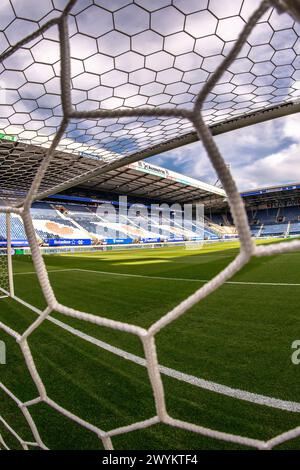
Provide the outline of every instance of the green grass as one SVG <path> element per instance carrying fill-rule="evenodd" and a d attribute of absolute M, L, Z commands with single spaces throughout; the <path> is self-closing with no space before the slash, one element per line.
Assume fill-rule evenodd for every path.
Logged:
<path fill-rule="evenodd" d="M 300 286 L 280 286 L 275 283 L 299 283 L 300 252 L 264 258 L 254 259 L 234 277 L 233 281 L 262 283 L 267 282 L 276 285 L 226 284 L 159 333 L 156 338 L 159 361 L 162 365 L 221 384 L 280 399 L 300 402 L 300 368 L 291 363 L 291 343 L 300 336 L 299 302 Z M 146 328 L 228 265 L 238 252 L 238 243 L 219 243 L 194 252 L 180 248 L 45 256 L 51 284 L 59 301 L 67 306 L 109 318 L 138 325 Z M 126 425 L 155 416 L 155 408 L 146 369 L 95 346 L 46 321 L 28 339 L 39 372 L 52 399 L 75 414 L 105 430 Z M 275 409 L 227 397 L 163 376 L 168 412 L 173 417 L 218 430 L 260 439 L 267 439 L 299 425 L 300 414 Z M 239 446 L 161 425 L 113 438 L 115 449 L 233 449 Z M 95 435 L 72 422 L 43 403 L 30 408 L 46 446 L 56 449 L 101 449 L 102 445 Z M 22 400 L 30 400 L 38 395 L 18 346 L 12 338 L 0 330 L 0 340 L 6 341 L 8 364 L 0 367 L 1 381 Z M 139 356 L 143 356 L 142 345 L 136 336 L 102 327 L 54 313 L 54 317 L 94 337 Z M 15 257 L 14 264 L 16 295 L 41 309 L 46 306 L 35 274 L 24 274 L 34 270 L 29 256 Z M 21 333 L 37 318 L 35 313 L 11 299 L 0 299 L 0 321 Z M 14 403 L 0 391 L 0 414 L 26 439 L 33 439 L 20 412 Z M 0 432 L 12 447 L 18 448 L 17 442 L 0 427 Z M 280 447 L 300 449 L 300 439 L 296 439 Z M 67 268 L 74 271 L 55 271 Z"/>

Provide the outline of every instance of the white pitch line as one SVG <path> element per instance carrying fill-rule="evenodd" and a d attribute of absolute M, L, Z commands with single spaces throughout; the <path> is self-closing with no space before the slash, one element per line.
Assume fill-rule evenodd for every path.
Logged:
<path fill-rule="evenodd" d="M 157 276 L 141 275 L 137 274 L 121 273 L 110 272 L 94 270 L 74 268 L 73 271 L 78 271 L 95 273 L 105 275 L 111 275 L 127 277 L 143 278 L 157 280 L 179 281 L 182 282 L 196 282 L 205 283 L 210 281 L 210 279 L 202 279 L 184 278 L 180 278 Z M 300 283 L 282 283 L 268 282 L 234 281 L 227 281 L 223 284 L 244 285 L 251 285 L 274 286 L 300 286 Z"/>
<path fill-rule="evenodd" d="M 61 272 L 76 271 L 76 269 L 71 268 L 69 269 L 61 269 L 47 270 L 48 273 L 53 272 Z M 15 272 L 12 274 L 17 275 L 29 275 L 36 274 L 36 271 L 30 271 L 28 272 Z"/>
<path fill-rule="evenodd" d="M 244 401 L 279 409 L 299 413 L 300 411 L 300 403 L 278 399 L 246 391 L 240 389 L 236 389 L 190 375 L 181 372 L 161 365 L 159 365 L 160 372 L 165 375 L 173 378 L 196 386 L 200 388 L 233 398 L 240 399 Z M 145 359 L 141 357 L 125 351 L 88 335 L 52 317 L 47 318 L 53 323 L 73 334 L 105 350 L 125 359 L 147 368 L 147 363 Z"/>
<path fill-rule="evenodd" d="M 120 273 L 104 271 L 86 269 L 76 268 L 70 268 L 68 269 L 60 269 L 48 270 L 47 269 L 48 273 L 55 272 L 53 273 L 62 272 L 87 272 L 104 275 L 108 275 L 126 277 L 142 278 L 156 280 L 176 281 L 185 282 L 194 282 L 205 283 L 210 281 L 210 279 L 179 278 L 159 276 L 155 276 L 143 275 L 127 273 Z M 290 286 L 299 287 L 300 283 L 283 283 L 269 282 L 235 281 L 227 281 L 223 284 L 240 285 L 268 286 Z M 25 275 L 36 274 L 35 270 L 28 272 L 19 272 L 13 274 L 15 275 Z"/>
<path fill-rule="evenodd" d="M 256 404 L 262 405 L 291 412 L 300 413 L 300 403 L 291 401 L 283 400 L 234 388 L 196 377 L 161 365 L 159 365 L 160 372 L 165 375 L 175 379 L 198 387 L 202 389 L 210 391 L 233 398 Z M 47 320 L 74 335 L 98 347 L 141 366 L 147 367 L 147 363 L 145 359 L 141 357 L 118 348 L 82 332 L 55 318 L 48 316 Z M 19 298 L 15 296 L 14 299 L 41 316 L 42 311 Z"/>

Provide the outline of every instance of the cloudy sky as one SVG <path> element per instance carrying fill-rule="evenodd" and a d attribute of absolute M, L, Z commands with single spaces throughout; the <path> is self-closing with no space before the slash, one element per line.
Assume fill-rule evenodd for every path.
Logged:
<path fill-rule="evenodd" d="M 231 166 L 231 170 L 240 190 L 250 189 L 255 187 L 296 182 L 300 182 L 300 113 L 286 117 L 272 120 L 215 137 L 217 143 L 226 161 Z M 181 172 L 191 177 L 195 177 L 208 183 L 214 184 L 217 178 L 200 141 L 151 158 L 152 162 L 175 171 Z"/>
<path fill-rule="evenodd" d="M 210 75 L 228 53 L 254 8 L 258 6 L 261 0 L 165 0 L 96 0 L 78 0 L 69 16 L 72 103 L 76 110 L 118 109 L 124 107 L 135 108 L 139 106 L 179 106 L 190 109 L 197 94 Z M 289 14 L 279 14 L 271 7 L 262 17 L 254 28 L 238 57 L 229 67 L 207 98 L 204 109 L 207 122 L 212 123 L 254 110 L 287 101 L 300 101 L 300 27 Z M 60 81 L 60 60 L 57 28 L 51 28 L 30 43 L 31 48 L 21 48 L 2 62 L 0 70 L 0 85 L 6 93 L 0 99 L 0 128 L 4 133 L 42 145 L 48 143 L 57 131 L 62 115 Z M 300 117 L 295 115 L 246 128 L 216 137 L 217 142 L 241 190 L 262 186 L 300 181 L 300 166 L 298 162 L 300 146 Z M 59 148 L 105 159 L 121 158 L 124 153 L 133 153 L 158 144 L 162 138 L 168 140 L 190 130 L 181 128 L 170 119 L 163 124 L 150 117 L 133 122 L 131 117 L 118 122 L 109 119 L 99 122 L 91 120 L 71 122 Z M 0 0 L 0 52 L 35 30 L 53 15 L 53 4 L 58 16 L 68 0 L 25 0 Z M 213 184 L 217 179 L 200 142 L 151 158 L 152 162 Z"/>

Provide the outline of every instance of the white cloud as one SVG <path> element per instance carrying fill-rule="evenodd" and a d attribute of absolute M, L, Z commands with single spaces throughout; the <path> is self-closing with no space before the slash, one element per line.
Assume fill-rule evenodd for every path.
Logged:
<path fill-rule="evenodd" d="M 265 186 L 288 183 L 296 182 L 300 181 L 300 167 L 299 163 L 300 153 L 300 143 L 296 143 L 291 145 L 285 150 L 270 155 L 246 166 L 233 171 L 234 176 L 238 182 L 240 189 L 253 188 L 260 186 Z"/>
<path fill-rule="evenodd" d="M 297 114 L 248 127 L 215 137 L 215 139 L 224 158 L 230 165 L 232 173 L 240 190 L 256 187 L 290 183 L 300 181 L 300 115 Z M 158 156 L 152 160 L 160 165 L 168 167 L 188 175 L 213 184 L 217 177 L 208 159 L 202 144 L 200 142 L 179 148 Z"/>

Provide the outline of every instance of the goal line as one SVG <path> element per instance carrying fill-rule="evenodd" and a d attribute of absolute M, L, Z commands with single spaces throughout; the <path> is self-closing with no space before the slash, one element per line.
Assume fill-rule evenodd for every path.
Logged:
<path fill-rule="evenodd" d="M 143 278 L 153 280 L 187 282 L 209 283 L 212 279 L 179 278 L 175 277 L 159 276 L 154 276 L 138 274 L 126 273 L 121 273 L 106 271 L 93 270 L 89 269 L 77 268 L 69 268 L 67 269 L 60 269 L 48 270 L 48 273 L 71 272 L 87 272 L 95 274 L 124 277 Z M 300 283 L 267 282 L 245 281 L 225 281 L 223 285 L 238 285 L 261 286 L 271 286 L 296 287 L 300 287 Z M 17 272 L 13 275 L 36 275 L 36 271 L 30 271 L 26 272 Z"/>

